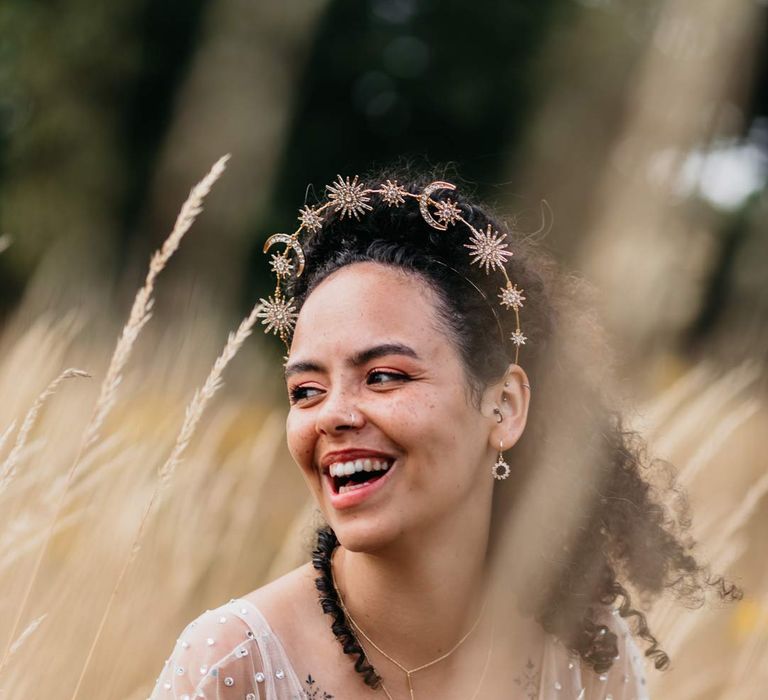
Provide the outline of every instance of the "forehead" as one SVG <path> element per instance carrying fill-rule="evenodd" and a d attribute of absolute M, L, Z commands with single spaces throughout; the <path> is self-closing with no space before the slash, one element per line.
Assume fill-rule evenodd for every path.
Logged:
<path fill-rule="evenodd" d="M 332 273 L 311 292 L 301 309 L 294 331 L 290 358 L 323 352 L 350 354 L 359 348 L 381 342 L 400 342 L 414 346 L 422 357 L 445 354 L 449 343 L 437 313 L 437 297 L 427 282 L 417 275 L 389 266 L 371 262 L 362 262 L 346 266 Z"/>

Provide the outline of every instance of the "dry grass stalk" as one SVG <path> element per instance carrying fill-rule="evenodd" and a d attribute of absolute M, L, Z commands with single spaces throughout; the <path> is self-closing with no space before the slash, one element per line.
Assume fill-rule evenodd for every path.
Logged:
<path fill-rule="evenodd" d="M 178 249 L 183 237 L 190 228 L 201 211 L 203 200 L 214 184 L 224 172 L 229 155 L 225 155 L 214 164 L 208 174 L 197 184 L 193 187 L 188 198 L 182 207 L 171 232 L 160 249 L 153 254 L 144 285 L 137 293 L 127 322 L 116 345 L 111 361 L 101 388 L 94 415 L 85 432 L 84 445 L 86 449 L 98 439 L 98 434 L 109 412 L 115 403 L 117 390 L 122 380 L 122 374 L 139 333 L 151 317 L 151 311 L 154 301 L 152 297 L 156 278 L 165 267 L 171 257 Z"/>
<path fill-rule="evenodd" d="M 74 368 L 70 368 L 65 370 L 47 386 L 45 390 L 39 395 L 27 413 L 17 436 L 13 449 L 0 467 L 0 494 L 9 486 L 15 475 L 20 456 L 26 444 L 27 439 L 40 411 L 48 398 L 54 394 L 61 383 L 67 379 L 79 377 L 90 377 L 91 375 L 84 371 Z"/>
<path fill-rule="evenodd" d="M 39 572 L 43 557 L 51 539 L 67 493 L 83 454 L 97 440 L 101 426 L 115 402 L 117 389 L 122 380 L 122 374 L 139 333 L 149 319 L 153 302 L 152 295 L 156 278 L 178 247 L 184 235 L 189 229 L 202 209 L 203 200 L 225 169 L 229 155 L 225 155 L 216 162 L 206 176 L 191 190 L 188 198 L 182 206 L 172 231 L 159 251 L 153 255 L 144 285 L 136 295 L 128 321 L 118 340 L 97 400 L 93 415 L 86 428 L 78 451 L 68 471 L 65 483 L 50 523 L 48 534 L 44 540 L 33 567 L 32 572 L 17 612 L 0 664 L 1 670 L 9 654 L 11 640 L 17 632 Z"/>
<path fill-rule="evenodd" d="M 21 647 L 25 642 L 34 632 L 39 626 L 43 620 L 47 616 L 47 612 L 32 621 L 22 632 L 16 640 L 11 644 L 8 656 L 4 661 L 2 666 L 0 666 L 0 671 L 2 671 L 4 666 L 10 659 Z"/>
<path fill-rule="evenodd" d="M 5 444 L 9 436 L 13 431 L 16 425 L 16 421 L 14 418 L 5 430 L 0 436 L 0 454 L 4 450 Z"/>
<path fill-rule="evenodd" d="M 752 700 L 762 700 L 765 696 L 766 681 L 768 683 L 768 666 L 765 661 L 768 656 L 768 594 L 764 594 L 757 602 L 756 615 L 751 633 L 743 644 L 735 663 L 731 665 L 728 681 L 725 687 L 729 690 L 723 696 L 723 700 L 733 697 L 732 688 L 740 688 L 740 694 L 736 697 Z M 764 569 L 762 590 L 768 590 L 768 569 Z"/>
<path fill-rule="evenodd" d="M 84 458 L 81 466 L 86 467 L 97 459 L 101 459 L 100 468 L 89 473 L 86 479 L 69 488 L 67 501 L 68 509 L 66 515 L 60 515 L 56 522 L 55 535 L 80 522 L 85 513 L 86 507 L 80 504 L 74 509 L 70 506 L 80 497 L 85 503 L 90 502 L 89 493 L 93 493 L 100 484 L 114 478 L 119 470 L 129 468 L 136 457 L 128 448 L 108 458 L 107 453 L 119 442 L 112 436 L 102 442 Z M 5 573 L 42 542 L 47 533 L 47 526 L 38 522 L 33 509 L 28 508 L 8 524 L 0 536 L 0 576 Z M 46 493 L 47 497 L 38 501 L 40 510 L 47 513 L 52 505 L 59 490 L 64 484 L 62 475 Z M 39 498 L 39 493 L 34 495 L 29 488 L 29 499 Z M 15 482 L 15 488 L 20 483 L 21 479 Z M 19 494 L 20 499 L 24 500 L 24 494 Z"/>
<path fill-rule="evenodd" d="M 237 353 L 245 340 L 251 333 L 262 304 L 256 304 L 250 313 L 241 323 L 236 332 L 230 334 L 227 342 L 221 354 L 217 358 L 211 371 L 202 387 L 197 390 L 186 410 L 184 422 L 173 451 L 159 473 L 161 482 L 165 483 L 170 480 L 194 432 L 208 402 L 220 387 L 222 382 L 222 375 L 225 368 Z"/>
<path fill-rule="evenodd" d="M 246 339 L 251 333 L 262 304 L 256 304 L 234 333 L 230 333 L 226 345 L 216 360 L 202 387 L 196 391 L 185 412 L 185 418 L 171 453 L 159 472 L 159 479 L 141 518 L 134 540 L 113 588 L 87 655 L 71 698 L 75 700 L 77 696 L 121 584 L 129 568 L 140 548 L 144 531 L 155 502 L 164 488 L 170 481 L 182 457 L 209 402 L 222 384 L 222 376 L 225 368 L 235 356 Z"/>
<path fill-rule="evenodd" d="M 4 542 L 3 554 L 0 558 L 0 573 L 5 573 L 18 564 L 20 559 L 41 544 L 47 532 L 30 531 L 32 527 L 28 524 L 17 520 L 12 523 L 8 538 L 10 542 Z M 58 534 L 78 521 L 81 515 L 78 511 L 59 518 L 56 524 L 56 528 L 53 534 Z M 27 529 L 22 538 L 19 531 L 23 529 Z"/>
<path fill-rule="evenodd" d="M 760 402 L 756 399 L 749 399 L 742 405 L 727 413 L 722 420 L 704 440 L 696 452 L 679 473 L 679 480 L 684 484 L 689 483 L 703 467 L 709 464 L 718 451 L 732 436 L 736 431 L 760 411 Z"/>
<path fill-rule="evenodd" d="M 763 697 L 750 686 L 759 676 L 758 670 L 765 662 L 768 645 L 756 643 L 758 639 L 765 640 L 768 578 L 761 584 L 746 586 L 755 566 L 764 564 L 748 554 L 754 546 L 755 525 L 762 522 L 768 489 L 768 478 L 759 462 L 742 457 L 744 462 L 728 463 L 746 487 L 737 495 L 718 492 L 715 488 L 701 489 L 720 469 L 719 456 L 732 445 L 759 442 L 764 425 L 762 405 L 758 395 L 761 370 L 752 363 L 746 363 L 715 379 L 718 370 L 714 367 L 702 376 L 697 370 L 673 388 L 675 396 L 662 396 L 653 411 L 664 419 L 657 422 L 653 443 L 666 445 L 670 452 L 664 456 L 682 467 L 678 474 L 679 483 L 707 500 L 694 504 L 693 539 L 706 543 L 707 558 L 714 571 L 725 573 L 744 586 L 746 595 L 759 601 L 751 638 L 737 641 L 722 639 L 724 625 L 733 630 L 735 624 L 744 625 L 748 611 L 742 608 L 740 623 L 734 617 L 735 611 L 726 606 L 682 613 L 672 600 L 664 598 L 657 602 L 648 616 L 649 624 L 673 660 L 679 656 L 690 675 L 674 673 L 650 676 L 651 690 L 678 700 L 713 700 L 727 697 L 752 698 Z M 693 672 L 691 660 L 702 647 L 703 640 L 717 647 L 717 653 L 707 660 L 722 659 L 721 665 L 709 665 L 706 672 Z M 683 461 L 677 453 L 689 455 Z"/>
<path fill-rule="evenodd" d="M 656 435 L 672 420 L 681 407 L 703 391 L 705 387 L 712 381 L 712 369 L 706 362 L 702 362 L 687 371 L 659 396 L 654 397 L 653 402 L 642 410 L 642 418 L 635 417 L 633 423 L 638 430 L 648 437 Z"/>
<path fill-rule="evenodd" d="M 733 510 L 724 523 L 720 523 L 718 531 L 713 537 L 713 546 L 727 548 L 730 539 L 752 518 L 763 500 L 768 494 L 768 472 L 766 472 L 753 484 L 740 504 Z"/>
<path fill-rule="evenodd" d="M 706 384 L 693 401 L 685 405 L 664 427 L 660 435 L 654 439 L 655 450 L 657 454 L 667 455 L 674 454 L 689 440 L 692 435 L 696 435 L 707 421 L 718 420 L 721 407 L 735 400 L 751 389 L 760 380 L 760 369 L 750 362 L 747 362 Z"/>

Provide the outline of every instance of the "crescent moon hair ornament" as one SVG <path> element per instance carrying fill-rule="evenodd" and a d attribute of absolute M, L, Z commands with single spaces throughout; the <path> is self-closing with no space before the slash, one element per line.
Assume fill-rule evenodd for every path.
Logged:
<path fill-rule="evenodd" d="M 388 180 L 377 187 L 364 187 L 356 174 L 352 179 L 338 175 L 336 181 L 325 188 L 328 194 L 326 202 L 317 206 L 304 206 L 299 212 L 299 226 L 293 234 L 278 233 L 268 236 L 262 252 L 267 253 L 274 244 L 282 243 L 287 247 L 280 253 L 273 253 L 270 260 L 271 267 L 277 278 L 274 294 L 267 299 L 260 298 L 261 306 L 256 316 L 262 319 L 265 332 L 277 334 L 288 348 L 298 314 L 292 299 L 285 296 L 281 281 L 293 274 L 294 264 L 289 257 L 290 252 L 294 253 L 297 264 L 295 275 L 300 277 L 305 267 L 305 254 L 298 240 L 302 230 L 314 234 L 321 230 L 328 213 L 337 213 L 340 220 L 346 217 L 358 219 L 374 208 L 370 204 L 372 195 L 377 195 L 387 207 L 401 207 L 407 199 L 417 200 L 420 212 L 425 222 L 434 229 L 443 231 L 460 221 L 469 231 L 468 242 L 463 245 L 469 252 L 472 264 L 484 269 L 487 275 L 499 270 L 503 277 L 503 284 L 499 288 L 499 304 L 514 312 L 515 330 L 509 337 L 515 348 L 515 364 L 518 360 L 519 349 L 528 340 L 521 330 L 519 312 L 526 298 L 520 288 L 510 280 L 505 268 L 506 260 L 513 255 L 505 241 L 507 235 L 494 230 L 490 223 L 482 232 L 466 220 L 459 205 L 449 198 L 435 199 L 431 196 L 439 190 L 456 191 L 456 185 L 442 181 L 433 181 L 419 192 L 410 192 L 396 180 Z"/>
<path fill-rule="evenodd" d="M 296 274 L 297 277 L 301 275 L 304 269 L 305 261 L 303 250 L 296 237 L 286 234 L 278 233 L 269 237 L 265 243 L 263 250 L 264 253 L 267 253 L 272 245 L 276 243 L 283 243 L 290 247 L 295 252 L 299 265 Z"/>
<path fill-rule="evenodd" d="M 432 193 L 441 189 L 447 189 L 452 191 L 457 188 L 451 183 L 439 181 L 435 181 L 426 186 L 419 198 L 419 205 L 421 214 L 427 223 L 434 228 L 440 230 L 447 230 L 448 222 L 439 223 L 433 218 L 428 209 L 428 203 L 436 203 L 431 198 Z"/>

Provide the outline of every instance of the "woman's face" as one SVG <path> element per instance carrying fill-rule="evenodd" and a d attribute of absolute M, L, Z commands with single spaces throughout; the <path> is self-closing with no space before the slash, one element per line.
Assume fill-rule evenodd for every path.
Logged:
<path fill-rule="evenodd" d="M 285 374 L 291 405 L 286 425 L 289 449 L 326 518 L 346 549 L 369 552 L 409 533 L 422 533 L 467 513 L 490 512 L 493 483 L 491 468 L 496 455 L 492 439 L 494 401 L 478 410 L 469 400 L 465 373 L 456 349 L 437 319 L 434 293 L 421 278 L 388 266 L 367 262 L 342 267 L 319 284 L 307 299 L 298 317 Z M 345 473 L 355 469 L 357 477 Z"/>

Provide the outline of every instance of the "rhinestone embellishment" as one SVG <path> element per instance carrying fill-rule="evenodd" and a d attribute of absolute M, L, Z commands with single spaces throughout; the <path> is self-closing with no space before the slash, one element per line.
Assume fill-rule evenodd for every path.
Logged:
<path fill-rule="evenodd" d="M 458 206 L 452 200 L 448 199 L 443 201 L 438 201 L 435 205 L 435 217 L 439 222 L 445 226 L 454 224 L 457 221 L 461 219 L 461 211 Z"/>
<path fill-rule="evenodd" d="M 471 242 L 463 246 L 469 249 L 472 256 L 472 263 L 485 268 L 486 275 L 498 268 L 503 268 L 507 257 L 512 257 L 512 252 L 508 250 L 507 244 L 503 242 L 507 234 L 501 234 L 493 229 L 489 223 L 485 232 L 472 228 Z"/>
<path fill-rule="evenodd" d="M 520 330 L 516 330 L 511 334 L 510 338 L 516 346 L 524 345 L 527 339 Z"/>
<path fill-rule="evenodd" d="M 299 218 L 302 226 L 313 233 L 321 229 L 322 227 L 322 221 L 315 207 L 306 206 L 300 210 Z"/>
<path fill-rule="evenodd" d="M 262 318 L 262 325 L 266 326 L 265 332 L 270 333 L 274 333 L 280 335 L 293 330 L 297 316 L 296 309 L 291 300 L 276 296 L 275 297 L 269 296 L 267 300 L 260 298 L 261 308 L 257 313 L 257 318 Z"/>
<path fill-rule="evenodd" d="M 354 216 L 358 220 L 367 209 L 369 211 L 373 209 L 368 203 L 370 200 L 363 185 L 358 183 L 358 177 L 356 174 L 351 183 L 348 176 L 345 181 L 341 175 L 337 175 L 337 181 L 327 187 L 329 193 L 329 200 L 336 210 L 340 212 L 340 216 L 342 219 L 346 216 L 350 217 Z"/>
<path fill-rule="evenodd" d="M 398 206 L 404 203 L 405 201 L 406 190 L 398 184 L 397 179 L 393 182 L 388 179 L 385 184 L 382 184 L 380 191 L 383 199 L 388 206 Z"/>
<path fill-rule="evenodd" d="M 518 289 L 516 284 L 515 286 L 510 283 L 505 287 L 501 288 L 499 296 L 501 305 L 516 310 L 521 308 L 526 298 L 523 294 L 523 290 Z"/>
<path fill-rule="evenodd" d="M 272 254 L 270 261 L 271 271 L 279 277 L 285 277 L 289 276 L 293 269 L 293 265 L 284 254 Z"/>
<path fill-rule="evenodd" d="M 492 468 L 492 473 L 495 479 L 499 480 L 503 480 L 509 477 L 511 469 L 508 463 L 503 459 L 503 455 L 500 454 L 496 462 Z"/>

